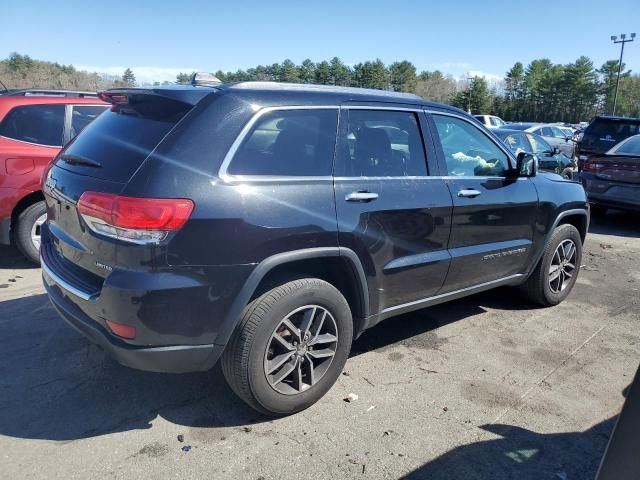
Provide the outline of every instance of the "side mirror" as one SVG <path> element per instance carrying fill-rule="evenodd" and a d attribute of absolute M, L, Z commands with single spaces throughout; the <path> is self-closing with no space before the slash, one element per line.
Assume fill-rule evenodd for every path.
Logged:
<path fill-rule="evenodd" d="M 532 177 L 536 175 L 537 171 L 537 164 L 535 155 L 520 150 L 516 157 L 516 176 L 521 177 Z"/>

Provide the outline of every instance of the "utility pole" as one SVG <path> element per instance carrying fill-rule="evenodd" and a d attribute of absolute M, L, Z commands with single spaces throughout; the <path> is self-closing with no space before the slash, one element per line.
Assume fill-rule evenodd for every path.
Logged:
<path fill-rule="evenodd" d="M 621 50 L 617 77 L 614 98 L 612 115 L 615 115 L 619 84 L 621 72 L 623 55 L 624 51 L 624 47 L 625 43 L 634 41 L 636 34 L 631 32 L 630 39 L 626 39 L 626 34 L 620 34 L 620 40 L 617 39 L 617 36 L 612 36 L 610 37 L 614 44 L 619 43 L 621 44 Z"/>
<path fill-rule="evenodd" d="M 472 85 L 473 80 L 474 82 L 474 77 L 467 77 L 468 82 L 468 113 L 471 114 L 471 99 Z"/>

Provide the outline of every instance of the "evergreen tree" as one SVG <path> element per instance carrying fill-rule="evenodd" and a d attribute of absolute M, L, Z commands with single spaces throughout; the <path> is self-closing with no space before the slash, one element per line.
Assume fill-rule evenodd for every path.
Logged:
<path fill-rule="evenodd" d="M 123 81 L 126 86 L 132 87 L 136 85 L 136 79 L 134 74 L 130 68 L 127 68 L 124 72 L 122 78 L 122 83 Z"/>
<path fill-rule="evenodd" d="M 411 92 L 415 91 L 417 82 L 416 67 L 410 62 L 406 60 L 400 62 L 396 62 L 390 65 L 389 69 L 390 75 L 390 82 L 394 91 Z"/>

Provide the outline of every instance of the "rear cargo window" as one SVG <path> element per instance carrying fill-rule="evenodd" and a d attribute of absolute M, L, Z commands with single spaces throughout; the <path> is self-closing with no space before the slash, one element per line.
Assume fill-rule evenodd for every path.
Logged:
<path fill-rule="evenodd" d="M 639 133 L 639 123 L 626 121 L 612 120 L 596 119 L 585 131 L 582 141 L 582 146 L 600 152 L 607 151 L 619 142 L 631 136 Z"/>
<path fill-rule="evenodd" d="M 156 116 L 152 118 L 108 111 L 99 116 L 82 131 L 63 153 L 83 157 L 99 163 L 101 167 L 93 167 L 80 164 L 71 164 L 58 159 L 57 165 L 62 168 L 86 175 L 118 182 L 127 181 L 168 132 L 174 127 L 178 119 L 173 115 L 170 120 L 163 120 Z"/>
<path fill-rule="evenodd" d="M 51 105 L 27 105 L 14 107 L 5 117 L 0 126 L 0 135 L 6 137 L 21 141 L 48 146 L 61 146 L 63 139 L 63 133 L 65 109 L 64 105 Z"/>

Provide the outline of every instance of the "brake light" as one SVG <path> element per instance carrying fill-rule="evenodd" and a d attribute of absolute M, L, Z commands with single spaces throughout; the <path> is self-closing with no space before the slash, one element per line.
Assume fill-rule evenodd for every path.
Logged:
<path fill-rule="evenodd" d="M 121 196 L 115 194 L 96 192 L 84 192 L 78 201 L 77 208 L 89 228 L 98 233 L 114 238 L 140 244 L 157 243 L 165 239 L 170 231 L 178 230 L 184 225 L 191 215 L 194 205 L 190 199 L 158 198 L 141 198 Z"/>
<path fill-rule="evenodd" d="M 128 103 L 128 96 L 125 94 L 117 93 L 106 91 L 102 91 L 98 93 L 99 99 L 105 102 L 110 103 L 115 105 L 118 104 L 124 104 Z"/>
<path fill-rule="evenodd" d="M 591 162 L 587 161 L 583 164 L 582 170 L 585 171 L 595 173 L 601 172 L 600 171 L 605 168 L 605 164 L 595 162 Z"/>

